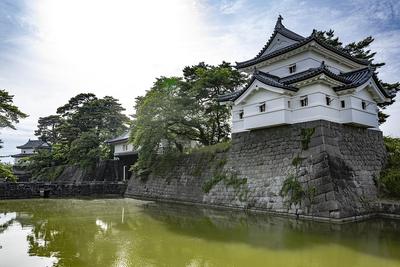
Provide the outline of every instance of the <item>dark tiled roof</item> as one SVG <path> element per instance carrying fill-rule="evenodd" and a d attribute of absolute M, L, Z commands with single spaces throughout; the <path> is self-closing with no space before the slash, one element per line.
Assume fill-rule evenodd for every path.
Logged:
<path fill-rule="evenodd" d="M 285 77 L 281 79 L 281 82 L 287 84 L 291 84 L 299 81 L 304 80 L 317 75 L 324 73 L 328 76 L 339 81 L 345 83 L 346 83 L 350 82 L 346 79 L 335 74 L 328 69 L 325 64 L 323 60 L 320 66 L 316 68 L 311 68 L 305 71 L 301 72 L 288 76 Z"/>
<path fill-rule="evenodd" d="M 244 88 L 238 91 L 225 95 L 218 96 L 216 101 L 221 102 L 230 101 L 234 101 L 242 95 L 256 79 L 268 85 L 296 92 L 300 89 L 290 84 L 292 84 L 316 76 L 323 73 L 333 79 L 343 83 L 344 85 L 332 88 L 336 91 L 338 91 L 356 87 L 366 82 L 372 76 L 379 89 L 384 95 L 384 96 L 389 98 L 394 97 L 383 88 L 375 74 L 373 69 L 370 65 L 355 71 L 345 73 L 338 75 L 332 72 L 328 69 L 323 60 L 321 64 L 318 68 L 311 68 L 305 71 L 281 78 L 255 69 L 251 79 Z"/>
<path fill-rule="evenodd" d="M 124 141 L 128 140 L 129 136 L 130 130 L 127 131 L 123 134 L 120 136 L 113 139 L 111 139 L 107 140 L 108 143 L 112 143 L 122 141 Z"/>
<path fill-rule="evenodd" d="M 298 89 L 293 86 L 289 85 L 286 83 L 282 82 L 282 80 L 277 76 L 272 75 L 255 69 L 255 70 L 253 73 L 253 77 L 258 80 L 264 83 L 265 84 L 293 91 L 297 91 Z"/>
<path fill-rule="evenodd" d="M 216 101 L 221 102 L 230 101 L 234 101 L 242 95 L 250 86 L 255 80 L 257 80 L 267 85 L 268 85 L 296 92 L 299 89 L 295 87 L 281 82 L 281 79 L 277 76 L 272 75 L 261 71 L 255 68 L 255 69 L 252 76 L 250 80 L 244 87 L 244 88 L 235 92 L 223 95 L 218 95 Z"/>
<path fill-rule="evenodd" d="M 282 23 L 283 18 L 282 18 L 280 14 L 279 16 L 275 26 L 273 34 L 271 36 L 267 42 L 261 50 L 257 55 L 256 58 L 257 58 L 261 57 L 263 53 L 267 50 L 270 45 L 272 41 L 278 33 L 290 39 L 297 41 L 301 41 L 305 39 L 304 37 L 297 34 L 293 32 L 288 29 L 286 29 Z"/>
<path fill-rule="evenodd" d="M 28 157 L 35 155 L 38 155 L 38 153 L 18 153 L 20 154 L 11 155 L 11 157 L 15 158 L 19 158 Z"/>
<path fill-rule="evenodd" d="M 217 102 L 233 101 L 237 99 L 247 88 L 247 85 L 246 87 L 240 90 L 236 91 L 235 92 L 223 95 L 218 95 L 218 97 L 216 99 Z"/>
<path fill-rule="evenodd" d="M 18 149 L 27 149 L 39 147 L 40 148 L 52 148 L 46 142 L 39 140 L 32 140 L 28 139 L 30 140 L 25 144 L 21 146 L 17 146 Z"/>
<path fill-rule="evenodd" d="M 274 32 L 271 37 L 261 51 L 252 59 L 246 61 L 240 62 L 236 62 L 236 68 L 238 69 L 250 66 L 259 63 L 263 61 L 285 53 L 300 47 L 314 40 L 320 45 L 355 62 L 363 65 L 367 65 L 369 64 L 368 60 L 356 58 L 328 44 L 322 40 L 318 38 L 316 34 L 316 30 L 313 30 L 313 33 L 309 37 L 305 38 L 287 29 L 281 24 L 281 17 L 279 17 Z M 279 33 L 293 40 L 298 41 L 297 43 L 287 46 L 275 51 L 265 55 L 262 55 L 267 49 L 276 35 Z"/>
<path fill-rule="evenodd" d="M 363 84 L 369 79 L 372 77 L 377 85 L 379 89 L 385 97 L 390 98 L 394 97 L 383 88 L 376 75 L 371 65 L 368 66 L 354 71 L 353 71 L 345 73 L 338 75 L 338 76 L 347 80 L 348 82 L 344 85 L 332 88 L 336 91 L 339 91 L 347 89 L 356 87 Z"/>

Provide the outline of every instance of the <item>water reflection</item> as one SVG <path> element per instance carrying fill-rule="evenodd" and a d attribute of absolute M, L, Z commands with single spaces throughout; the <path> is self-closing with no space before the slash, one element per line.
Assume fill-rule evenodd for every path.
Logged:
<path fill-rule="evenodd" d="M 219 242 L 232 242 L 241 243 L 270 250 L 305 250 L 316 246 L 334 244 L 348 248 L 366 254 L 400 260 L 400 220 L 377 218 L 364 221 L 344 224 L 333 224 L 298 220 L 294 218 L 255 214 L 232 211 L 221 211 L 204 208 L 194 208 L 189 206 L 149 203 L 143 206 L 145 212 L 155 219 L 167 223 L 168 230 L 180 235 L 187 235 L 193 238 L 202 238 Z"/>
<path fill-rule="evenodd" d="M 374 266 L 378 265 L 393 266 L 400 266 L 400 222 L 395 220 L 377 219 L 342 225 L 304 221 L 289 218 L 252 214 L 247 215 L 243 212 L 223 211 L 198 207 L 164 204 L 126 199 L 36 199 L 26 200 L 0 201 L 0 258 L 8 260 L 10 266 L 20 266 L 24 256 L 30 266 L 45 266 L 42 261 L 34 265 L 32 258 L 49 259 L 48 266 L 245 266 Z M 11 251 L 11 241 L 2 238 L 11 233 L 23 236 L 27 247 L 16 260 L 16 251 Z M 19 245 L 22 251 L 25 245 Z"/>

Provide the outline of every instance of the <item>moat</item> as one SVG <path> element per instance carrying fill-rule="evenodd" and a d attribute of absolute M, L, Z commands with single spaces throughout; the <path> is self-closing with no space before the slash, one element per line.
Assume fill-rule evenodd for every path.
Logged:
<path fill-rule="evenodd" d="M 235 211 L 218 210 L 201 207 L 167 204 L 123 198 L 59 198 L 48 199 L 2 200 L 0 204 L 0 266 L 124 266 L 316 266 L 400 266 L 400 221 L 380 218 L 344 224 L 322 223 L 298 220 L 288 217 L 281 217 Z"/>

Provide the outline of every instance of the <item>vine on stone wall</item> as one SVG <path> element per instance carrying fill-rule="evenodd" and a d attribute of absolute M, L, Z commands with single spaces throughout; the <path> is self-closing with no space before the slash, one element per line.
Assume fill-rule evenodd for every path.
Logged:
<path fill-rule="evenodd" d="M 163 178 L 169 173 L 174 172 L 176 165 L 178 164 L 179 154 L 175 152 L 171 151 L 160 155 L 161 160 L 154 166 L 154 174 Z"/>
<path fill-rule="evenodd" d="M 306 158 L 301 158 L 298 153 L 296 158 L 293 159 L 292 164 L 295 168 L 295 173 L 290 173 L 288 179 L 287 177 L 284 181 L 281 189 L 278 194 L 282 197 L 288 196 L 287 200 L 284 201 L 284 205 L 288 208 L 293 204 L 296 206 L 299 202 L 301 206 L 301 200 L 308 196 L 309 196 L 312 203 L 318 190 L 315 186 L 306 191 L 302 189 L 301 183 L 298 181 L 299 175 L 299 167 Z M 311 136 L 314 132 L 315 127 L 305 129 L 301 128 L 300 136 L 301 136 L 302 149 L 306 150 L 310 147 L 308 146 L 311 140 Z"/>
<path fill-rule="evenodd" d="M 208 181 L 203 184 L 202 188 L 204 193 L 209 193 L 212 188 L 216 185 L 222 181 L 226 187 L 226 190 L 230 186 L 234 186 L 235 190 L 234 191 L 234 196 L 231 201 L 237 197 L 241 202 L 246 201 L 249 197 L 249 192 L 246 188 L 247 178 L 238 178 L 237 175 L 232 172 L 218 171 L 223 168 L 227 161 L 226 157 L 216 163 L 214 167 L 214 177 Z"/>
<path fill-rule="evenodd" d="M 313 128 L 306 128 L 308 129 L 302 128 L 301 129 L 300 135 L 302 139 L 301 140 L 303 149 L 306 150 L 310 147 L 308 147 L 310 141 L 311 135 L 314 133 L 315 127 L 311 127 Z"/>

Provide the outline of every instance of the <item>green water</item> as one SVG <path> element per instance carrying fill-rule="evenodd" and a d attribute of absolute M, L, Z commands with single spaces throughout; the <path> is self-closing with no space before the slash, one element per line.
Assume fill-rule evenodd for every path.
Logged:
<path fill-rule="evenodd" d="M 164 204 L 127 199 L 30 199 L 20 200 L 0 201 L 0 266 L 8 267 L 63 266 L 237 266 L 363 266 L 400 266 L 400 221 L 384 219 L 376 219 L 342 225 L 301 221 L 290 218 L 251 214 L 247 215 L 243 212 L 221 211 L 198 207 Z"/>

